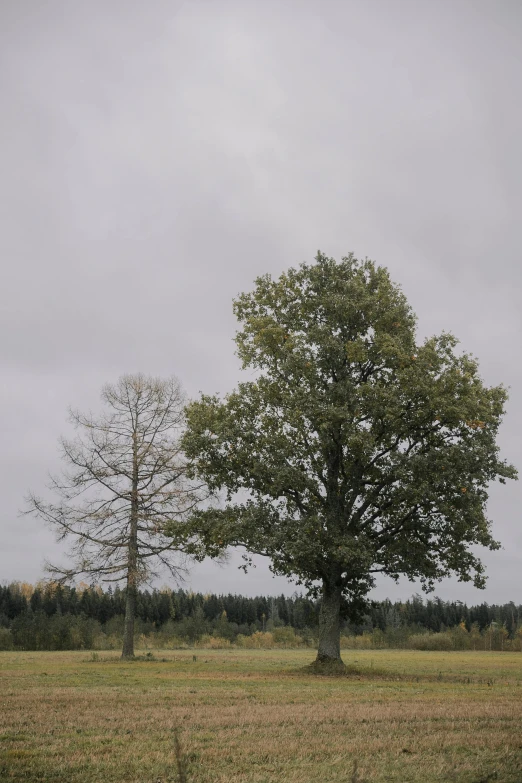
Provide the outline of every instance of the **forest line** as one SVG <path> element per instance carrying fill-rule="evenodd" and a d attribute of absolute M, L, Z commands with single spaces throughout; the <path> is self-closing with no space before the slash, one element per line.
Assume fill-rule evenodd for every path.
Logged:
<path fill-rule="evenodd" d="M 242 647 L 303 646 L 315 647 L 317 643 L 321 602 L 296 593 L 292 596 L 255 596 L 203 594 L 180 589 L 138 590 L 136 636 L 137 648 L 166 647 L 192 645 L 219 647 L 234 645 Z M 446 650 L 457 649 L 522 650 L 522 606 L 514 603 L 469 606 L 460 602 L 415 596 L 405 601 L 372 601 L 358 623 L 344 618 L 341 630 L 342 646 L 346 648 L 376 648 L 391 647 Z M 109 649 L 118 647 L 122 639 L 125 607 L 125 590 L 118 587 L 104 591 L 99 587 L 80 586 L 72 587 L 49 583 L 36 584 L 15 582 L 0 587 L 0 649 Z"/>

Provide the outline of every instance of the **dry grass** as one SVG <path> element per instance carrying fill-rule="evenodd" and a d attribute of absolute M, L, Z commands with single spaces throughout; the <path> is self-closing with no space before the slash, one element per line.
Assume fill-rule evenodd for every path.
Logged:
<path fill-rule="evenodd" d="M 302 670 L 314 655 L 308 650 L 198 650 L 196 662 L 191 651 L 154 653 L 158 659 L 121 663 L 115 654 L 100 654 L 98 661 L 90 660 L 90 653 L 0 653 L 0 780 L 38 783 L 165 783 L 179 780 L 174 738 L 177 726 L 187 765 L 188 783 L 297 783 L 386 782 L 522 783 L 522 654 L 513 653 L 440 653 L 401 651 L 359 651 L 344 657 L 353 666 L 347 677 L 320 677 Z"/>

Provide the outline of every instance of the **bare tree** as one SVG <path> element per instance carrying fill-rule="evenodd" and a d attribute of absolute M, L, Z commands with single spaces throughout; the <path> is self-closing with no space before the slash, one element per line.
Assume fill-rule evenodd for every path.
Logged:
<path fill-rule="evenodd" d="M 122 658 L 133 658 L 137 587 L 165 568 L 177 579 L 182 572 L 182 547 L 164 534 L 167 522 L 182 521 L 203 497 L 203 488 L 187 479 L 187 462 L 178 443 L 183 428 L 185 396 L 178 379 L 161 380 L 140 375 L 125 375 L 114 385 L 105 385 L 101 396 L 107 410 L 97 418 L 71 409 L 70 419 L 79 435 L 72 440 L 61 438 L 60 443 L 65 467 L 59 476 L 51 476 L 49 486 L 57 501 L 47 502 L 30 493 L 27 512 L 41 518 L 57 532 L 58 540 L 71 539 L 71 568 L 63 568 L 47 562 L 46 570 L 65 583 L 80 575 L 90 576 L 95 582 L 126 582 L 126 607 Z"/>

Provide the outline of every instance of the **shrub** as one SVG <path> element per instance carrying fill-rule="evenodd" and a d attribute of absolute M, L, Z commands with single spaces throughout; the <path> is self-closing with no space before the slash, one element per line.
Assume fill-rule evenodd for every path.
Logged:
<path fill-rule="evenodd" d="M 408 646 L 410 649 L 432 651 L 448 651 L 454 649 L 453 641 L 450 634 L 446 632 L 442 632 L 440 633 L 435 633 L 415 634 L 409 637 L 408 642 Z"/>
<path fill-rule="evenodd" d="M 121 636 L 114 634 L 106 634 L 102 632 L 98 634 L 94 637 L 93 644 L 93 648 L 97 650 L 110 650 L 117 649 L 121 647 L 122 640 Z"/>
<path fill-rule="evenodd" d="M 369 633 L 363 633 L 362 635 L 356 636 L 341 636 L 341 649 L 374 649 L 374 642 L 373 635 Z"/>
<path fill-rule="evenodd" d="M 8 628 L 4 628 L 0 627 L 0 651 L 12 650 L 14 645 L 11 630 Z"/>
<path fill-rule="evenodd" d="M 301 637 L 295 634 L 294 628 L 287 626 L 283 626 L 281 627 L 277 627 L 271 632 L 272 634 L 274 643 L 278 646 L 282 646 L 285 648 L 292 648 L 299 647 L 303 641 Z"/>
<path fill-rule="evenodd" d="M 205 633 L 194 645 L 199 648 L 216 649 L 226 649 L 231 647 L 231 643 L 230 640 L 222 637 L 206 634 Z"/>
<path fill-rule="evenodd" d="M 137 649 L 144 649 L 149 650 L 154 646 L 153 641 L 151 637 L 141 633 L 135 637 L 135 645 Z"/>
<path fill-rule="evenodd" d="M 274 647 L 274 638 L 273 633 L 257 631 L 250 636 L 250 637 L 239 634 L 236 640 L 236 644 L 240 647 L 252 649 L 257 649 L 262 648 L 266 649 Z"/>

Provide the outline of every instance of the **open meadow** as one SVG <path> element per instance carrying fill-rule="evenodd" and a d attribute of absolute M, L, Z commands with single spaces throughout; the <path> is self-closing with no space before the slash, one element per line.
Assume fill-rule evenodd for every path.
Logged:
<path fill-rule="evenodd" d="M 355 668 L 347 677 L 326 677 L 309 674 L 302 668 L 313 660 L 313 650 L 229 650 L 174 650 L 154 652 L 153 657 L 122 663 L 116 653 L 64 652 L 0 653 L 0 781 L 42 783 L 158 783 L 179 780 L 173 735 L 178 726 L 188 782 L 315 783 L 407 781 L 422 783 L 437 781 L 522 783 L 522 657 L 521 653 L 384 651 L 344 651 L 344 660 Z"/>

